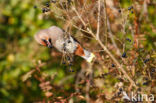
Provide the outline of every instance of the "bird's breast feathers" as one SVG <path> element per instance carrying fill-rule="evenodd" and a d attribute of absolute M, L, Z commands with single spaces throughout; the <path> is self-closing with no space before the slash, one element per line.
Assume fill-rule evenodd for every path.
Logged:
<path fill-rule="evenodd" d="M 78 43 L 75 41 L 74 40 L 71 36 L 69 39 L 65 39 L 65 40 L 62 38 L 60 38 L 55 41 L 55 45 L 54 46 L 61 52 L 63 52 L 63 50 L 67 50 L 65 51 L 69 53 L 74 53 L 75 49 L 76 50 Z"/>

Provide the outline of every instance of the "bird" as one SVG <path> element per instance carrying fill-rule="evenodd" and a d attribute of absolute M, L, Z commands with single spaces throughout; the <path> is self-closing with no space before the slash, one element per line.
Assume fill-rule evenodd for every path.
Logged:
<path fill-rule="evenodd" d="M 54 26 L 52 26 L 46 29 L 43 29 L 37 32 L 34 36 L 35 40 L 40 44 L 49 48 L 53 48 L 53 47 L 57 49 L 58 51 L 63 53 L 65 52 L 69 54 L 73 54 L 79 56 L 83 58 L 88 62 L 91 63 L 95 57 L 94 53 L 91 52 L 82 47 L 80 43 L 77 40 L 62 29 L 60 27 Z"/>

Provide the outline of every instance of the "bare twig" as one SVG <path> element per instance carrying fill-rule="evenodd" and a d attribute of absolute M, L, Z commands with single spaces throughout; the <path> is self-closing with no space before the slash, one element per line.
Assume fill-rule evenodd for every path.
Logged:
<path fill-rule="evenodd" d="M 145 15 L 145 19 L 148 20 L 149 20 L 148 12 L 148 8 L 147 10 L 148 6 L 147 2 L 149 1 L 145 0 L 144 0 L 144 2 L 142 6 L 142 9 L 139 19 L 140 22 L 141 20 Z"/>
<path fill-rule="evenodd" d="M 120 55 L 121 55 L 120 51 L 118 47 L 115 42 L 111 29 L 109 19 L 107 19 L 107 23 L 109 32 L 108 34 L 110 35 L 110 38 L 114 46 L 117 50 L 117 54 Z"/>
<path fill-rule="evenodd" d="M 120 63 L 117 60 L 116 58 L 112 55 L 112 53 L 108 50 L 107 47 L 102 43 L 100 39 L 97 40 L 95 34 L 92 31 L 92 30 L 87 27 L 87 30 L 97 41 L 100 45 L 111 58 L 113 60 L 118 67 L 119 70 L 121 70 L 121 72 L 123 73 L 127 79 L 129 80 L 132 85 L 137 88 L 137 87 L 134 81 L 129 76 L 126 72 L 122 66 L 122 65 L 120 65 Z M 80 19 L 84 26 L 86 26 L 86 23 L 85 23 L 77 11 L 76 11 L 76 9 L 73 10 L 75 11 L 76 14 L 76 13 L 80 20 Z M 75 7 L 74 7 L 75 8 Z"/>
<path fill-rule="evenodd" d="M 125 76 L 131 83 L 133 86 L 137 88 L 137 87 L 134 81 L 131 79 L 122 66 L 122 64 L 121 66 L 117 60 L 107 48 L 100 40 L 97 40 L 100 45 L 106 52 L 111 58 L 119 68 L 117 69 L 121 70 L 121 71 Z M 91 30 L 89 30 L 91 35 L 94 37 L 95 37 L 94 32 L 93 34 Z"/>
<path fill-rule="evenodd" d="M 104 31 L 105 30 L 106 39 L 105 40 L 106 45 L 107 43 L 107 34 L 108 36 L 107 29 L 107 15 L 106 4 L 106 0 L 104 0 L 104 17 L 105 21 L 104 19 L 105 23 L 103 24 L 105 24 L 104 28 L 105 27 Z"/>
<path fill-rule="evenodd" d="M 84 69 L 80 69 L 82 70 L 78 73 L 75 84 L 75 88 L 76 92 L 79 92 L 79 88 L 78 87 L 80 79 L 84 77 L 83 72 L 84 74 Z"/>
<path fill-rule="evenodd" d="M 98 0 L 98 14 L 97 25 L 97 29 L 96 38 L 98 41 L 99 37 L 100 25 L 100 10 L 101 12 L 100 8 L 101 10 L 100 6 L 101 7 L 100 3 L 101 5 L 100 0 Z"/>
<path fill-rule="evenodd" d="M 62 84 L 64 83 L 68 80 L 74 77 L 75 75 L 76 74 L 71 74 L 73 75 L 70 75 L 66 77 L 59 81 L 58 86 L 64 85 Z"/>
<path fill-rule="evenodd" d="M 81 21 L 84 26 L 86 27 L 86 24 L 83 20 L 78 12 L 74 6 L 72 8 L 75 12 Z"/>
<path fill-rule="evenodd" d="M 90 103 L 90 98 L 89 93 L 90 89 L 91 81 L 93 74 L 92 76 L 93 72 L 92 65 L 94 64 L 90 63 L 88 64 L 89 66 L 88 67 L 89 73 L 89 77 L 86 84 L 86 99 L 87 103 Z"/>

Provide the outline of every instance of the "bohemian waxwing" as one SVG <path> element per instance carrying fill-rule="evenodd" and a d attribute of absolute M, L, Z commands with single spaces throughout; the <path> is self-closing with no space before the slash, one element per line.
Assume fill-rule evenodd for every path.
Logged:
<path fill-rule="evenodd" d="M 94 54 L 88 51 L 83 48 L 82 47 L 73 37 L 69 35 L 64 31 L 58 27 L 54 26 L 49 27 L 51 28 L 41 30 L 37 33 L 36 33 L 34 37 L 36 41 L 40 44 L 48 47 L 51 48 L 54 46 L 57 50 L 63 53 L 65 51 L 66 53 L 73 54 L 80 56 L 86 60 L 87 62 L 91 62 L 95 56 Z"/>

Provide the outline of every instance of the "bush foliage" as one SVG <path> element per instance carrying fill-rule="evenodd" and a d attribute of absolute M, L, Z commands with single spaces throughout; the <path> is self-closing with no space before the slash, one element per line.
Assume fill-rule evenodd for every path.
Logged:
<path fill-rule="evenodd" d="M 129 96 L 131 92 L 150 95 L 152 94 L 156 95 L 156 18 L 156 0 L 48 0 L 5 0 L 0 0 L 0 103 L 53 103 L 104 103 L 125 102 L 122 98 L 124 92 L 126 92 Z M 34 39 L 35 33 L 42 29 L 49 27 L 53 25 L 59 26 L 76 38 L 83 47 L 91 51 L 96 55 L 96 59 L 91 64 L 79 57 L 75 56 L 74 61 L 71 67 L 75 72 L 69 72 L 70 65 L 61 64 L 62 54 L 58 52 L 55 48 L 51 50 L 45 47 L 38 45 Z"/>

